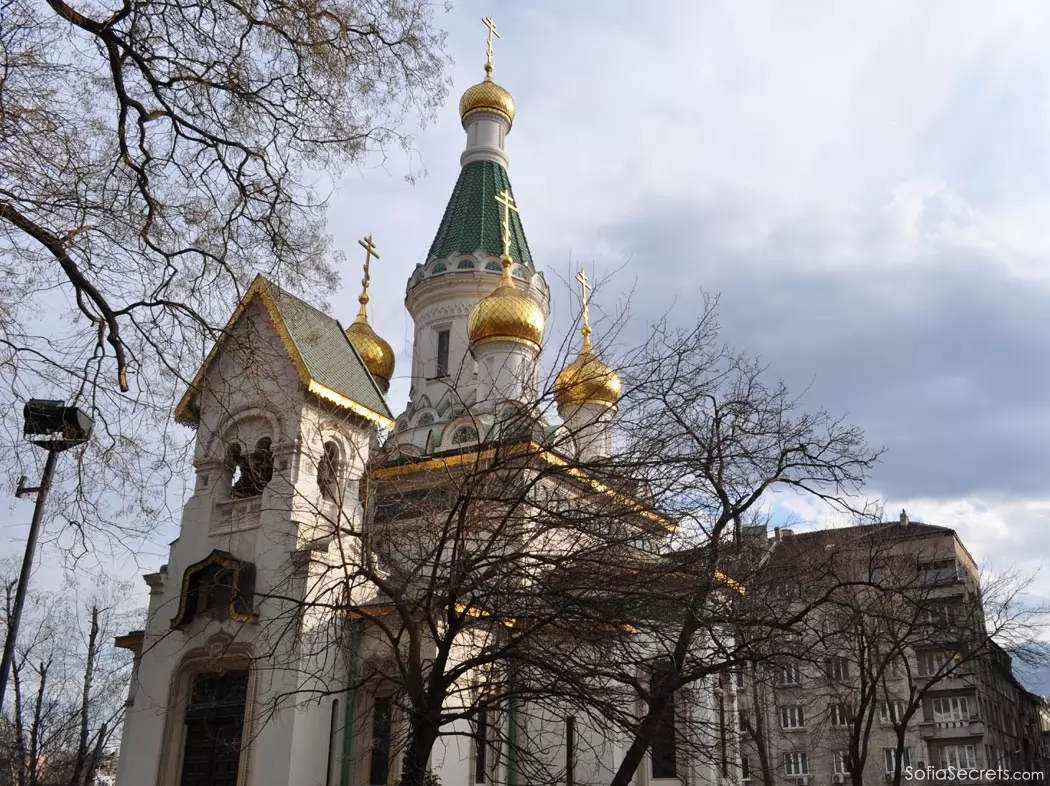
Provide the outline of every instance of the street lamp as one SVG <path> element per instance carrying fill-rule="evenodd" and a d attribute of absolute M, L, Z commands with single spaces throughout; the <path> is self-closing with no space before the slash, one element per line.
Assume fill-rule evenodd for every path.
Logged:
<path fill-rule="evenodd" d="M 25 475 L 19 479 L 15 497 L 30 493 L 37 493 L 35 506 L 16 592 L 15 600 L 8 626 L 0 669 L 0 710 L 3 705 L 9 673 L 13 662 L 17 634 L 31 570 L 46 498 L 52 480 L 57 454 L 87 441 L 91 435 L 93 423 L 88 415 L 76 407 L 65 406 L 62 401 L 33 399 L 24 406 L 24 435 L 30 443 L 46 449 L 47 455 L 40 485 L 36 487 L 25 487 Z"/>

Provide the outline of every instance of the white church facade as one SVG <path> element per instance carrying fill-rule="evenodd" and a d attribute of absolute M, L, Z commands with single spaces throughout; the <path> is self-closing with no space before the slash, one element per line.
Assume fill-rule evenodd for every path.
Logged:
<path fill-rule="evenodd" d="M 394 786 L 421 735 L 428 783 L 593 786 L 610 782 L 630 741 L 625 732 L 555 696 L 533 696 L 484 654 L 526 646 L 522 613 L 541 562 L 567 555 L 581 542 L 553 531 L 538 499 L 590 506 L 623 505 L 623 497 L 587 476 L 585 467 L 610 455 L 621 381 L 592 349 L 583 283 L 583 346 L 559 375 L 552 394 L 557 418 L 540 410 L 540 359 L 552 293 L 531 255 L 509 180 L 506 141 L 514 120 L 514 100 L 492 80 L 491 35 L 486 78 L 465 92 L 459 106 L 467 139 L 461 171 L 429 252 L 408 280 L 405 303 L 414 325 L 408 406 L 395 416 L 386 400 L 395 354 L 367 321 L 369 266 L 376 249 L 369 237 L 359 315 L 348 327 L 261 277 L 250 286 L 176 410 L 176 420 L 195 429 L 195 484 L 166 564 L 145 578 L 150 593 L 146 627 L 116 641 L 135 655 L 117 777 L 122 786 Z M 713 784 L 739 781 L 733 680 L 697 684 L 674 709 L 665 735 L 633 777 L 638 786 Z M 673 724 L 687 714 L 692 727 L 720 729 L 722 751 L 707 758 L 675 753 L 686 732 Z M 642 551 L 654 552 L 667 532 L 660 521 L 623 521 Z M 458 565 L 485 577 L 488 596 L 449 595 Z M 549 653 L 575 651 L 570 627 Z M 444 682 L 417 684 L 440 661 Z M 516 575 L 491 577 L 500 564 L 515 565 Z M 498 682 L 490 708 L 478 697 Z M 499 552 L 480 560 L 472 550 Z"/>

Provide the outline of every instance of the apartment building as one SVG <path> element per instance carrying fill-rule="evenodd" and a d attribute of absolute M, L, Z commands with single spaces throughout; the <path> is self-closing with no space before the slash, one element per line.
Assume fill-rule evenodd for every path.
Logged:
<path fill-rule="evenodd" d="M 1042 770 L 1046 762 L 1040 722 L 1047 714 L 1044 703 L 1022 687 L 1012 672 L 1010 657 L 994 641 L 1010 623 L 1002 618 L 986 619 L 977 565 L 953 529 L 911 522 L 903 512 L 898 522 L 803 533 L 781 530 L 764 542 L 763 588 L 771 606 L 787 619 L 802 616 L 792 632 L 773 634 L 758 662 L 737 675 L 744 782 L 801 786 L 852 782 L 855 771 L 868 783 L 893 782 L 897 770 L 953 767 L 957 769 Z"/>

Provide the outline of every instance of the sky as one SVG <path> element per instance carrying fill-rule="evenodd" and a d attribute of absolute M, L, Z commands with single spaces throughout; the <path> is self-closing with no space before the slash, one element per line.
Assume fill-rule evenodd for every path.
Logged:
<path fill-rule="evenodd" d="M 454 87 L 434 123 L 416 134 L 413 151 L 366 164 L 344 179 L 332 203 L 334 237 L 349 256 L 334 311 L 346 322 L 354 313 L 358 274 L 356 238 L 372 233 L 383 257 L 373 268 L 373 325 L 396 349 L 399 369 L 409 368 L 411 323 L 403 307 L 404 282 L 426 253 L 458 171 L 464 138 L 456 107 L 463 90 L 483 77 L 485 14 L 494 16 L 502 35 L 495 45 L 495 79 L 513 94 L 518 111 L 507 144 L 515 193 L 534 258 L 552 286 L 556 314 L 547 339 L 559 343 L 569 327 L 570 279 L 580 263 L 604 280 L 596 307 L 630 298 L 633 330 L 668 310 L 687 315 L 704 291 L 719 294 L 724 339 L 763 358 L 808 404 L 846 415 L 886 451 L 866 491 L 895 516 L 904 507 L 911 519 L 955 528 L 979 563 L 997 574 L 1013 569 L 1035 577 L 1034 593 L 1049 599 L 1050 479 L 1050 196 L 1050 5 L 1040 0 L 951 0 L 664 2 L 643 14 L 634 2 L 459 2 L 446 17 Z M 803 528 L 843 523 L 826 510 L 786 497 L 777 512 Z M 400 410 L 408 382 L 395 378 L 391 403 Z M 426 174 L 410 185 L 405 174 Z"/>
<path fill-rule="evenodd" d="M 670 309 L 687 318 L 704 292 L 719 294 L 724 339 L 763 358 L 808 404 L 846 415 L 886 450 L 866 492 L 894 514 L 904 507 L 912 520 L 956 528 L 976 560 L 993 571 L 1035 575 L 1035 594 L 1050 599 L 1050 435 L 1050 150 L 1050 5 L 1043 0 L 746 0 L 669 0 L 645 7 L 623 0 L 458 1 L 438 22 L 448 30 L 453 88 L 434 122 L 414 132 L 414 146 L 365 161 L 343 178 L 331 200 L 331 232 L 345 254 L 342 290 L 330 298 L 333 314 L 347 325 L 356 312 L 361 260 L 357 239 L 371 233 L 382 257 L 372 267 L 372 323 L 398 353 L 391 408 L 404 409 L 412 329 L 403 301 L 406 280 L 425 257 L 456 178 L 465 137 L 456 108 L 462 91 L 483 77 L 486 16 L 494 16 L 502 36 L 495 44 L 495 79 L 513 94 L 518 111 L 507 144 L 515 195 L 534 258 L 552 286 L 555 314 L 547 338 L 557 346 L 570 328 L 575 292 L 567 285 L 581 263 L 604 283 L 595 297 L 598 315 L 629 298 L 632 318 L 625 339 Z M 777 514 L 807 528 L 844 522 L 798 498 L 781 498 Z M 158 536 L 158 565 L 162 558 L 169 531 Z"/>

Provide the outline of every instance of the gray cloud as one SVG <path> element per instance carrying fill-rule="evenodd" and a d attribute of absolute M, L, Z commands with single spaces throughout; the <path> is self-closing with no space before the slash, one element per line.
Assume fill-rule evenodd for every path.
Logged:
<path fill-rule="evenodd" d="M 686 318 L 701 288 L 719 294 L 725 340 L 760 355 L 797 391 L 807 387 L 809 404 L 847 413 L 867 431 L 870 440 L 889 449 L 872 483 L 887 497 L 947 499 L 983 493 L 1011 498 L 1043 495 L 1050 466 L 1050 367 L 1042 360 L 1050 354 L 1050 322 L 1044 318 L 1047 290 L 1005 273 L 994 257 L 979 249 L 933 244 L 915 260 L 865 255 L 864 265 L 839 263 L 839 231 L 820 217 L 796 219 L 747 249 L 733 246 L 732 237 L 748 215 L 748 204 L 738 196 L 698 205 L 656 204 L 632 221 L 608 227 L 601 233 L 612 246 L 634 253 L 634 268 L 647 271 L 638 278 L 633 305 L 636 314 L 656 314 L 675 297 L 678 318 Z M 937 213 L 927 219 L 939 224 Z"/>

